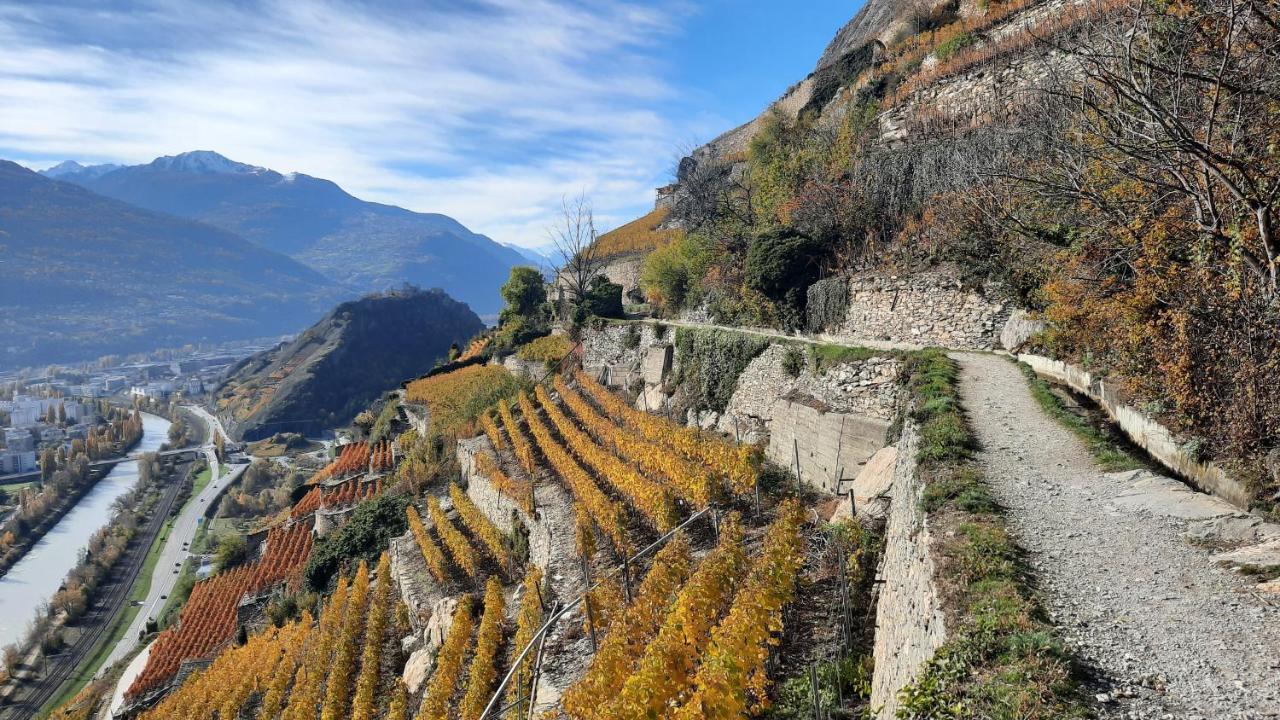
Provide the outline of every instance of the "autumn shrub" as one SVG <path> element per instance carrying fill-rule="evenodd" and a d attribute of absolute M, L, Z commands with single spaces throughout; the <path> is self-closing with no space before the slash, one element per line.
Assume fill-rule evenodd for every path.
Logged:
<path fill-rule="evenodd" d="M 549 335 L 532 341 L 522 346 L 517 352 L 517 357 L 524 360 L 533 361 L 540 361 L 548 363 L 557 362 L 570 352 L 573 346 L 572 342 L 566 335 Z"/>

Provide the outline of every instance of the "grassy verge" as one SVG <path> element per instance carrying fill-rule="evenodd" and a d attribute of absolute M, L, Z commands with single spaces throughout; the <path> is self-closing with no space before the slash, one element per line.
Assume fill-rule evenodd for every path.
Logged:
<path fill-rule="evenodd" d="M 1100 467 L 1107 472 L 1117 472 L 1142 468 L 1146 466 L 1141 460 L 1128 452 L 1110 435 L 1083 417 L 1071 411 L 1047 381 L 1040 377 L 1026 362 L 1017 364 L 1027 379 L 1034 399 L 1046 413 L 1064 425 L 1084 442 Z"/>
<path fill-rule="evenodd" d="M 899 718 L 987 718 L 993 720 L 1079 718 L 1089 715 L 1078 681 L 1075 666 L 1038 603 L 1031 576 L 974 459 L 976 444 L 959 401 L 957 365 L 941 351 L 933 349 L 907 355 L 907 367 L 914 419 L 919 426 L 918 471 L 926 485 L 921 502 L 932 526 L 949 636 L 915 681 L 899 693 Z"/>

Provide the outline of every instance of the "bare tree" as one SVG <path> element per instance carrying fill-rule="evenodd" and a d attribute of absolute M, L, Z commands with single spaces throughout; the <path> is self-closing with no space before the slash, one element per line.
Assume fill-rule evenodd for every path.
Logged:
<path fill-rule="evenodd" d="M 1043 175 L 1022 178 L 1055 196 L 1088 205 L 1110 218 L 1112 227 L 1122 228 L 1139 213 L 1153 213 L 1173 202 L 1186 202 L 1194 229 L 1207 241 L 1238 256 L 1267 296 L 1275 297 L 1280 286 L 1280 242 L 1275 225 L 1280 206 L 1280 166 L 1274 155 L 1280 132 L 1280 21 L 1275 4 L 1246 0 L 1199 0 L 1175 14 L 1138 0 L 1084 33 L 1072 44 L 1058 46 L 1072 57 L 1074 67 L 1048 89 L 1048 111 L 1072 117 L 1074 127 L 1060 137 Z M 1140 188 L 1142 193 L 1117 193 L 1094 181 L 1101 173 Z"/>
<path fill-rule="evenodd" d="M 560 223 L 550 231 L 550 238 L 560 258 L 561 265 L 557 270 L 557 284 L 566 294 L 568 300 L 575 304 L 580 304 L 586 296 L 591 282 L 601 271 L 605 259 L 601 254 L 597 241 L 598 237 L 591 205 L 583 194 L 573 199 L 563 198 Z"/>

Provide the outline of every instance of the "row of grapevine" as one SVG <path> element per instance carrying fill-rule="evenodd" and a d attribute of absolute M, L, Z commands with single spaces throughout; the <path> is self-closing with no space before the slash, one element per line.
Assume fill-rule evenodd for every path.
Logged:
<path fill-rule="evenodd" d="M 499 414 L 512 445 L 513 452 L 521 466 L 529 475 L 531 480 L 536 479 L 537 463 L 532 445 L 519 426 L 511 410 L 509 403 L 504 399 L 498 403 Z"/>
<path fill-rule="evenodd" d="M 509 663 L 514 665 L 517 656 L 532 640 L 543 621 L 543 612 L 541 596 L 542 571 L 536 566 L 530 565 L 523 582 L 523 594 L 516 617 L 517 628 L 512 642 Z M 508 686 L 505 700 L 507 704 L 515 704 L 529 692 L 535 658 L 529 653 L 516 668 Z M 526 717 L 527 703 L 521 702 L 514 707 L 512 717 Z"/>
<path fill-rule="evenodd" d="M 767 531 L 762 548 L 729 611 L 713 632 L 710 648 L 703 658 L 694 682 L 695 691 L 674 716 L 678 720 L 727 720 L 744 717 L 759 710 L 767 694 L 767 678 L 764 670 L 770 647 L 782 626 L 782 608 L 794 598 L 796 583 L 803 560 L 803 541 L 800 532 L 805 517 L 799 502 L 790 499 L 780 509 L 779 517 Z"/>
<path fill-rule="evenodd" d="M 496 577 L 490 577 L 486 585 L 483 614 L 476 639 L 476 645 L 469 668 L 466 686 L 459 712 L 461 720 L 477 720 L 487 704 L 497 671 L 496 664 L 498 649 L 502 639 L 505 610 L 502 584 Z"/>
<path fill-rule="evenodd" d="M 231 638 L 236 628 L 236 608 L 244 596 L 296 575 L 301 569 L 310 553 L 312 542 L 311 528 L 302 522 L 269 530 L 262 556 L 255 563 L 234 569 L 196 583 L 181 613 L 178 625 L 164 630 L 154 641 L 145 667 L 128 689 L 127 696 L 134 697 L 162 686 L 174 675 L 183 661 L 209 656 Z"/>
<path fill-rule="evenodd" d="M 369 720 L 377 716 L 387 703 L 380 695 L 382 649 L 398 634 L 390 622 L 392 597 L 389 558 L 384 552 L 377 565 L 377 583 L 371 588 L 368 567 L 362 562 L 352 583 L 342 576 L 316 624 L 307 612 L 297 621 L 253 635 L 243 646 L 225 650 L 207 669 L 194 673 L 177 689 L 144 715 L 142 720 L 169 718 L 243 718 L 246 707 L 253 708 L 252 697 L 258 697 L 255 716 L 259 720 L 307 720 L 347 718 Z M 400 720 L 404 720 L 405 699 L 400 686 L 390 702 L 387 718 L 395 718 L 397 697 L 400 704 Z"/>
<path fill-rule="evenodd" d="M 578 428 L 560 409 L 553 401 L 541 385 L 534 390 L 539 403 L 567 446 L 575 456 L 589 466 L 637 509 L 651 527 L 660 532 L 665 532 L 675 525 L 676 514 L 674 504 L 664 488 L 642 476 L 632 468 L 621 461 L 613 454 L 594 442 L 589 435 Z"/>
<path fill-rule="evenodd" d="M 687 458 L 701 462 L 714 472 L 722 473 L 735 493 L 745 494 L 754 488 L 758 472 L 755 449 L 750 446 L 737 447 L 706 435 L 694 429 L 682 426 L 661 417 L 637 410 L 615 395 L 583 371 L 579 370 L 574 372 L 576 381 L 611 417 L 634 429 L 651 441 L 682 453 Z"/>
<path fill-rule="evenodd" d="M 360 478 L 354 478 L 333 487 L 322 488 L 322 507 L 343 507 L 375 497 L 381 493 L 382 487 L 382 478 L 378 477 L 371 480 L 364 480 Z"/>
<path fill-rule="evenodd" d="M 539 418 L 533 405 L 526 395 L 520 395 L 519 402 L 524 418 L 543 455 L 568 486 L 575 499 L 588 511 L 594 522 L 610 540 L 620 553 L 628 552 L 630 544 L 625 531 L 625 514 L 621 505 L 604 494 L 591 478 L 566 449 L 557 442 Z"/>
<path fill-rule="evenodd" d="M 428 512 L 437 533 L 442 540 L 450 556 L 456 565 L 472 578 L 478 578 L 480 573 L 480 559 L 467 537 L 459 530 L 445 514 L 437 498 L 428 496 L 427 500 Z"/>
<path fill-rule="evenodd" d="M 480 421 L 482 429 L 494 448 L 495 452 L 499 452 L 505 449 L 506 444 L 496 423 L 491 415 L 487 413 L 482 415 Z"/>
<path fill-rule="evenodd" d="M 511 568 L 512 557 L 502 533 L 456 484 L 451 484 L 449 492 L 455 508 L 463 524 L 480 543 L 492 559 L 502 568 Z"/>
<path fill-rule="evenodd" d="M 637 432 L 622 427 L 600 413 L 579 393 L 560 377 L 555 376 L 555 387 L 562 400 L 588 433 L 619 456 L 635 464 L 648 473 L 666 478 L 674 492 L 683 500 L 698 509 L 706 509 L 718 494 L 714 474 L 701 464 L 690 461 L 667 448 L 646 439 Z"/>
<path fill-rule="evenodd" d="M 534 512 L 532 484 L 526 481 L 512 478 L 501 469 L 498 464 L 488 453 L 482 451 L 475 454 L 476 471 L 487 477 L 497 490 L 508 497 L 527 514 L 532 516 Z"/>
<path fill-rule="evenodd" d="M 681 590 L 656 636 L 648 645 L 620 692 L 604 701 L 596 716 L 602 718 L 657 717 L 670 703 L 678 703 L 690 691 L 696 662 L 706 648 L 715 622 L 728 608 L 745 562 L 745 557 L 741 544 L 743 535 L 740 523 L 732 518 L 722 526 L 719 543 L 713 552 L 701 562 L 690 579 Z"/>
<path fill-rule="evenodd" d="M 419 513 L 411 503 L 406 509 L 409 527 L 425 560 L 428 570 L 438 582 L 445 582 L 449 576 L 448 564 L 443 552 L 431 537 L 422 522 Z"/>
<path fill-rule="evenodd" d="M 649 572 L 639 586 L 633 601 L 613 623 L 595 655 L 588 670 L 581 680 L 568 689 L 563 697 L 563 708 L 570 718 L 582 719 L 592 718 L 602 699 L 615 696 L 621 689 L 630 673 L 635 659 L 641 655 L 648 643 L 658 632 L 669 607 L 688 578 L 692 562 L 691 545 L 682 533 L 675 536 L 657 552 Z"/>
<path fill-rule="evenodd" d="M 471 643 L 474 626 L 471 596 L 463 596 L 453 614 L 450 628 L 438 653 L 434 670 L 416 716 L 416 720 L 447 720 L 449 704 L 461 674 L 464 658 Z"/>

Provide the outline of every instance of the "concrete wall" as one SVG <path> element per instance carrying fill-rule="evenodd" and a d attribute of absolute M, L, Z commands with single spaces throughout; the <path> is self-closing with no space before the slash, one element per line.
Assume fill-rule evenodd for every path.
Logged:
<path fill-rule="evenodd" d="M 1202 462 L 1182 447 L 1169 430 L 1128 404 L 1114 385 L 1078 367 L 1042 356 L 1021 353 L 1017 358 L 1028 364 L 1040 375 L 1065 384 L 1098 403 L 1136 445 L 1142 448 L 1167 467 L 1185 478 L 1201 490 L 1217 496 L 1242 509 L 1248 509 L 1252 496 L 1243 483 L 1229 476 L 1221 466 L 1212 462 Z"/>
<path fill-rule="evenodd" d="M 925 664 L 945 641 L 947 634 L 938 589 L 935 582 L 936 570 L 930 551 L 932 541 L 927 517 L 919 505 L 924 484 L 917 475 L 916 455 L 918 440 L 915 424 L 908 420 L 899 441 L 890 494 L 891 498 L 886 530 L 886 548 L 877 580 L 881 583 L 877 607 L 871 706 L 878 709 L 877 719 L 889 720 L 896 715 L 898 691 L 912 682 Z"/>

